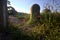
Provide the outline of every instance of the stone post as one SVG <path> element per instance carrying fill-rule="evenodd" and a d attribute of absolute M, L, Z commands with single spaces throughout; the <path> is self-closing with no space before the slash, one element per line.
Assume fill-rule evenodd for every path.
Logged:
<path fill-rule="evenodd" d="M 33 4 L 35 5 L 32 5 L 31 9 L 30 12 L 31 10 L 30 17 L 31 22 L 36 23 L 34 22 L 39 22 L 40 20 L 40 6 L 37 4 Z"/>
<path fill-rule="evenodd" d="M 0 0 L 0 27 L 3 26 L 1 27 L 6 27 L 7 25 L 7 0 Z"/>

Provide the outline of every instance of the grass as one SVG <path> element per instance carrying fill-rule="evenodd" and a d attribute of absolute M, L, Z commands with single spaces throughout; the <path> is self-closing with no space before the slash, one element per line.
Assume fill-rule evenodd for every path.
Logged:
<path fill-rule="evenodd" d="M 60 40 L 60 24 L 59 23 L 58 24 L 56 20 L 58 16 L 55 18 L 56 15 L 53 18 L 51 17 L 51 19 L 52 21 L 49 20 L 49 19 L 46 18 L 41 18 L 40 22 L 41 21 L 41 23 L 33 23 L 33 21 L 32 21 L 32 24 L 29 24 L 30 21 L 27 22 L 26 25 L 14 24 L 12 25 L 12 24 L 9 24 L 9 26 L 7 28 L 3 28 L 4 27 L 0 28 L 0 32 L 3 33 L 3 35 L 0 35 L 5 37 L 1 37 L 1 40 Z M 44 17 L 44 15 L 42 15 Z M 44 19 L 46 19 L 45 21 Z M 43 23 L 41 24 L 41 23 Z M 28 24 L 29 24 L 29 25 Z"/>
<path fill-rule="evenodd" d="M 19 25 L 19 27 L 17 26 L 16 26 L 9 24 L 11 25 L 7 28 L 6 29 L 6 35 L 5 39 L 10 40 L 60 40 L 60 26 L 59 25 L 55 26 L 52 24 L 53 25 L 47 24 L 42 24 L 41 26 L 39 25 L 35 25 L 35 27 L 33 27 L 33 30 L 28 32 L 26 30 L 22 30 L 21 28 L 22 26 Z M 18 28 L 20 27 L 20 29 Z M 29 28 L 29 27 L 28 26 L 28 28 Z M 25 28 L 23 28 L 23 29 L 24 29 Z M 31 27 L 31 29 L 32 29 L 32 28 Z"/>

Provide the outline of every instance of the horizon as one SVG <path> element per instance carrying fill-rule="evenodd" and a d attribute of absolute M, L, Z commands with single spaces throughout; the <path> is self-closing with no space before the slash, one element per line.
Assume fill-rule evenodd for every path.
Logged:
<path fill-rule="evenodd" d="M 7 6 L 12 6 L 14 8 L 16 8 L 14 9 L 18 12 L 29 13 L 30 13 L 30 9 L 33 4 L 38 4 L 40 7 L 40 11 L 41 13 L 44 8 L 47 2 L 48 3 L 52 5 L 53 5 L 53 1 L 51 0 L 28 0 L 30 1 L 24 0 L 9 0 L 11 5 L 9 5 Z M 60 2 L 60 1 L 55 2 L 58 3 Z"/>

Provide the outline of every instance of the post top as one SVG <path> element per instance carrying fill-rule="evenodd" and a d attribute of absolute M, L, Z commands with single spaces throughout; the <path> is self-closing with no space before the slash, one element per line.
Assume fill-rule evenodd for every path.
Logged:
<path fill-rule="evenodd" d="M 40 6 L 37 4 L 33 4 L 31 8 L 31 10 L 39 10 L 40 12 Z"/>

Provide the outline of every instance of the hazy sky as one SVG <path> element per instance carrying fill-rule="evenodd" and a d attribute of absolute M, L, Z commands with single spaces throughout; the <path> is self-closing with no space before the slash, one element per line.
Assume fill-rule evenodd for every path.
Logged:
<path fill-rule="evenodd" d="M 32 5 L 37 3 L 38 4 L 40 5 L 41 11 L 44 9 L 44 5 L 47 3 L 51 3 L 52 5 L 53 1 L 51 0 L 8 0 L 11 2 L 11 6 L 15 8 L 18 12 L 24 12 L 29 13 L 30 11 L 30 9 Z M 58 2 L 56 3 L 59 3 L 59 0 L 57 0 Z"/>

